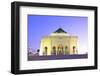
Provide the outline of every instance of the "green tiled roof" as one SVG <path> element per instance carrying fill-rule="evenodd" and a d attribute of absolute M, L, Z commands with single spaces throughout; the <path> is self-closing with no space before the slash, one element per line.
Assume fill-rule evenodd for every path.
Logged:
<path fill-rule="evenodd" d="M 68 33 L 65 31 L 61 28 L 57 29 L 54 33 Z"/>

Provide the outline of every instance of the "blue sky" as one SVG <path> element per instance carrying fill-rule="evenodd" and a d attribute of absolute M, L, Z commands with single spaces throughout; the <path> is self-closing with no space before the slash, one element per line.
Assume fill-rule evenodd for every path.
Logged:
<path fill-rule="evenodd" d="M 40 41 L 42 37 L 48 35 L 53 32 L 59 28 L 61 28 L 65 30 L 65 31 L 71 35 L 73 35 L 78 36 L 80 44 L 80 49 L 86 50 L 88 47 L 87 48 L 88 44 L 88 17 L 71 16 L 59 16 L 43 15 L 28 15 L 28 47 L 30 47 L 37 50 L 38 49 L 40 48 Z"/>

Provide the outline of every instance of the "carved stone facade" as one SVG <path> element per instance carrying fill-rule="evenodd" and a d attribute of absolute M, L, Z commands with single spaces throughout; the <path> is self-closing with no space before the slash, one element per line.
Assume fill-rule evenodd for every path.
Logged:
<path fill-rule="evenodd" d="M 40 46 L 40 50 L 39 54 L 42 55 L 65 55 L 74 54 L 78 54 L 78 37 L 76 36 L 69 36 L 71 35 L 67 34 L 68 33 L 63 30 L 63 29 L 59 28 L 59 29 L 52 33 L 51 35 L 43 37 L 41 40 Z"/>

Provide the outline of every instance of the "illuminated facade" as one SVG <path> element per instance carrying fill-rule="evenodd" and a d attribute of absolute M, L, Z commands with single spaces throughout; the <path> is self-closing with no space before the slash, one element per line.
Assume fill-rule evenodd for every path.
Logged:
<path fill-rule="evenodd" d="M 76 36 L 72 36 L 70 35 L 61 28 L 58 29 L 54 32 L 52 33 L 48 36 L 43 37 L 41 40 L 40 46 L 40 50 L 39 55 L 45 55 L 43 56 L 48 55 L 65 55 L 74 54 L 78 54 L 78 37 Z"/>

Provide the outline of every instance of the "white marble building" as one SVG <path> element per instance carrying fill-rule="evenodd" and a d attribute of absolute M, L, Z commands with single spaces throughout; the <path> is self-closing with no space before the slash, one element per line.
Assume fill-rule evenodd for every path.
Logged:
<path fill-rule="evenodd" d="M 78 54 L 78 37 L 76 36 L 72 36 L 70 35 L 61 28 L 58 29 L 54 32 L 52 33 L 48 36 L 43 37 L 41 40 L 40 46 L 40 50 L 39 55 L 61 55 L 74 54 Z"/>

